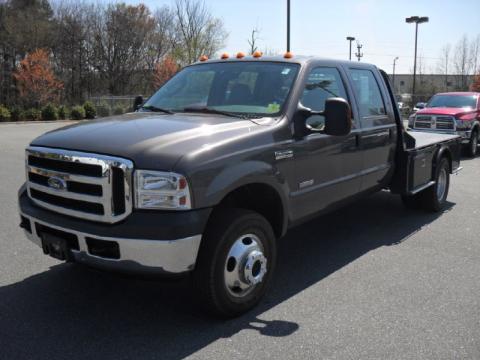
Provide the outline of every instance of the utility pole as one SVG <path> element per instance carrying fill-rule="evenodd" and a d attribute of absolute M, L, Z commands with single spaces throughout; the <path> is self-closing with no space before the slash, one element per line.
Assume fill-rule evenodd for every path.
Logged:
<path fill-rule="evenodd" d="M 412 96 L 412 104 L 416 103 L 415 102 L 415 94 L 416 78 L 416 74 L 417 52 L 417 47 L 418 29 L 418 25 L 422 23 L 425 23 L 429 21 L 429 18 L 427 17 L 412 16 L 405 19 L 406 23 L 415 23 L 415 41 L 414 62 L 414 71 L 413 75 Z"/>
<path fill-rule="evenodd" d="M 363 44 L 362 46 L 358 40 L 357 43 L 357 53 L 355 55 L 358 59 L 359 63 L 362 57 L 363 57 L 363 52 L 362 54 L 361 50 L 363 46 Z"/>
<path fill-rule="evenodd" d="M 347 38 L 346 36 L 346 40 L 349 41 L 349 59 L 351 62 L 352 54 L 352 41 L 356 40 L 355 39 L 355 37 L 348 36 Z"/>
<path fill-rule="evenodd" d="M 395 94 L 395 72 L 396 62 L 399 58 L 398 56 L 394 58 L 393 63 L 393 70 L 392 83 L 393 91 Z"/>
<path fill-rule="evenodd" d="M 290 52 L 290 0 L 287 0 L 287 52 Z"/>

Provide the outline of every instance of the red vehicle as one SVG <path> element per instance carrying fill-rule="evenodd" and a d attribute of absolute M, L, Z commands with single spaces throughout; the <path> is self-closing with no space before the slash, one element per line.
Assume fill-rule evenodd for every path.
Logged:
<path fill-rule="evenodd" d="M 480 93 L 476 92 L 451 92 L 449 93 L 440 93 L 433 96 L 428 102 L 425 108 L 420 110 L 409 118 L 409 127 L 419 131 L 424 131 L 454 134 L 461 136 L 463 144 L 468 145 L 468 154 L 473 157 L 477 154 L 478 146 L 480 138 Z"/>

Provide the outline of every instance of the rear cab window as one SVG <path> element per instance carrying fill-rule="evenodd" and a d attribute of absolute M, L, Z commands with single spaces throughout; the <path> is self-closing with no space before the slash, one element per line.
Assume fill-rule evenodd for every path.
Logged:
<path fill-rule="evenodd" d="M 373 72 L 369 69 L 360 69 L 350 68 L 348 70 L 355 93 L 360 119 L 363 127 L 380 126 L 390 124 L 395 122 L 395 120 L 388 116 L 387 110 L 379 83 Z"/>

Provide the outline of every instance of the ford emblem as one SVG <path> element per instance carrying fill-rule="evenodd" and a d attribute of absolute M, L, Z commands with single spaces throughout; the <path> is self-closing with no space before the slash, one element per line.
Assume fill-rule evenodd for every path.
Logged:
<path fill-rule="evenodd" d="M 57 190 L 65 190 L 67 186 L 66 182 L 62 179 L 57 177 L 51 177 L 48 179 L 48 183 L 49 187 L 50 187 Z"/>

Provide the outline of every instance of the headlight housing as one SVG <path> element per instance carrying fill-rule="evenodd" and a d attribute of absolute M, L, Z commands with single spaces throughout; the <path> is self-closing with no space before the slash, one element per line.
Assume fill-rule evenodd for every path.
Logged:
<path fill-rule="evenodd" d="M 182 175 L 170 172 L 166 172 L 145 170 L 135 170 L 135 207 L 139 209 L 152 209 L 175 210 L 186 210 L 191 209 L 191 197 L 187 179 Z"/>

